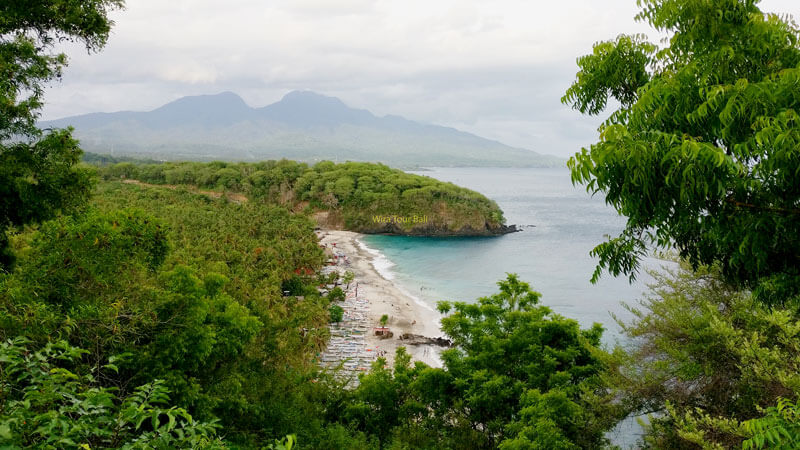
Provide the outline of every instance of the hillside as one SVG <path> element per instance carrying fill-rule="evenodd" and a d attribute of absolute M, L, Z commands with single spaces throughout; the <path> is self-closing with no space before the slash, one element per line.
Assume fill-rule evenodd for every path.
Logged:
<path fill-rule="evenodd" d="M 380 164 L 352 162 L 337 164 L 325 161 L 313 165 L 285 160 L 255 163 L 233 163 L 219 162 L 205 163 L 189 162 L 154 164 L 136 164 L 125 162 L 101 168 L 101 176 L 106 180 L 187 189 L 199 192 L 203 189 L 226 192 L 228 198 L 236 201 L 248 198 L 263 203 L 278 205 L 309 215 L 322 227 L 368 233 L 435 236 L 488 236 L 506 234 L 517 230 L 514 226 L 506 226 L 502 212 L 495 202 L 474 191 L 428 177 L 410 174 Z M 247 196 L 233 197 L 231 192 L 241 193 Z"/>
<path fill-rule="evenodd" d="M 399 167 L 448 166 L 544 167 L 564 164 L 560 158 L 513 147 L 452 128 L 421 123 L 390 115 L 379 117 L 366 110 L 350 108 L 339 99 L 305 91 L 293 91 L 278 102 L 261 108 L 252 108 L 234 93 L 185 97 L 148 112 L 95 113 L 42 122 L 43 127 L 73 127 L 85 151 L 173 160 L 257 160 L 285 158 L 310 162 L 323 160 L 380 162 Z"/>

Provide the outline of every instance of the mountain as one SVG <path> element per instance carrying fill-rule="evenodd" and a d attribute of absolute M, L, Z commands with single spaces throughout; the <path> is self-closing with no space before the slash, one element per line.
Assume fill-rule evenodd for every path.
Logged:
<path fill-rule="evenodd" d="M 43 122 L 39 126 L 56 128 L 72 126 L 84 149 L 91 152 L 165 159 L 196 159 L 255 160 L 285 158 L 312 162 L 324 159 L 338 161 L 369 161 L 404 167 L 444 166 L 542 167 L 564 164 L 560 158 L 510 146 L 451 128 L 421 123 L 390 115 L 379 117 L 366 110 L 350 108 L 339 99 L 307 91 L 292 91 L 274 104 L 259 108 L 251 108 L 237 95 L 231 92 L 209 95 L 184 97 L 148 112 L 94 113 Z"/>

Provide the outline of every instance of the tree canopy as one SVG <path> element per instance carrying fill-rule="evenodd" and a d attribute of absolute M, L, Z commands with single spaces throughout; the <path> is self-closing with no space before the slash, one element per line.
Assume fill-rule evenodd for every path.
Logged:
<path fill-rule="evenodd" d="M 629 309 L 633 314 L 633 320 L 619 323 L 628 339 L 624 349 L 618 348 L 608 364 L 609 370 L 604 374 L 622 406 L 635 414 L 652 413 L 644 438 L 645 448 L 735 448 L 758 433 L 758 429 L 748 429 L 748 421 L 756 420 L 783 398 L 795 400 L 800 394 L 800 323 L 791 309 L 766 306 L 754 300 L 751 294 L 733 288 L 723 280 L 718 268 L 702 266 L 693 271 L 686 261 L 663 273 L 651 272 L 655 280 L 648 296 Z M 795 439 L 798 435 L 796 429 L 788 427 Z"/>
<path fill-rule="evenodd" d="M 442 331 L 453 340 L 454 347 L 442 352 L 443 368 L 432 368 L 420 362 L 413 364 L 403 348 L 398 351 L 393 370 L 384 366 L 380 358 L 371 372 L 361 377 L 361 383 L 345 403 L 343 413 L 345 422 L 378 438 L 391 448 L 500 448 L 507 449 L 546 448 L 561 449 L 598 448 L 605 444 L 604 432 L 614 425 L 618 411 L 605 394 L 600 375 L 605 368 L 602 358 L 604 354 L 598 347 L 602 329 L 597 323 L 591 329 L 581 329 L 576 321 L 561 317 L 539 303 L 540 295 L 511 273 L 498 283 L 499 293 L 478 299 L 477 303 L 440 302 L 439 310 L 447 315 L 442 320 Z"/>
<path fill-rule="evenodd" d="M 87 171 L 76 169 L 81 153 L 76 140 L 71 137 L 71 130 L 48 130 L 45 134 L 35 126 L 38 117 L 45 85 L 59 78 L 67 62 L 66 54 L 53 52 L 55 43 L 67 41 L 84 43 L 88 51 L 98 51 L 106 43 L 113 22 L 108 18 L 108 11 L 123 7 L 122 0 L 79 0 L 31 1 L 9 0 L 0 5 L 0 124 L 0 270 L 8 269 L 14 259 L 9 251 L 6 229 L 10 226 L 45 220 L 60 211 L 71 209 L 84 203 L 90 191 L 91 181 Z"/>
<path fill-rule="evenodd" d="M 137 387 L 127 396 L 120 398 L 116 389 L 103 386 L 100 382 L 103 372 L 113 373 L 117 369 L 112 360 L 102 366 L 102 371 L 84 372 L 74 364 L 84 354 L 90 352 L 71 346 L 63 341 L 49 343 L 39 350 L 30 350 L 29 342 L 21 337 L 0 343 L 0 384 L 3 394 L 3 406 L 0 418 L 0 444 L 5 448 L 114 448 L 133 449 L 166 448 L 221 449 L 227 448 L 215 435 L 219 426 L 213 423 L 198 422 L 183 408 L 169 406 L 169 391 L 160 380 Z"/>
<path fill-rule="evenodd" d="M 505 232 L 503 212 L 495 202 L 476 192 L 453 184 L 391 168 L 383 164 L 352 162 L 336 164 L 330 161 L 323 161 L 311 166 L 304 163 L 286 160 L 271 160 L 255 163 L 230 163 L 218 161 L 209 163 L 185 162 L 154 164 L 137 164 L 125 162 L 100 167 L 101 176 L 106 180 L 132 179 L 147 183 L 191 186 L 245 193 L 249 198 L 309 212 L 322 212 L 315 217 L 322 226 L 341 227 L 354 231 L 369 233 L 460 235 L 491 235 Z"/>
<path fill-rule="evenodd" d="M 598 115 L 610 105 L 615 108 L 599 128 L 599 141 L 578 153 L 569 161 L 573 182 L 585 184 L 590 192 L 604 194 L 607 202 L 629 219 L 623 232 L 592 250 L 600 260 L 593 281 L 605 270 L 614 275 L 624 274 L 634 278 L 648 246 L 674 247 L 695 266 L 718 262 L 727 281 L 756 291 L 761 300 L 772 304 L 786 302 L 800 293 L 800 59 L 800 30 L 788 17 L 760 12 L 756 0 L 640 0 L 639 20 L 670 36 L 662 47 L 647 42 L 644 36 L 620 36 L 616 40 L 595 44 L 593 53 L 578 59 L 579 73 L 561 101 L 586 114 Z"/>

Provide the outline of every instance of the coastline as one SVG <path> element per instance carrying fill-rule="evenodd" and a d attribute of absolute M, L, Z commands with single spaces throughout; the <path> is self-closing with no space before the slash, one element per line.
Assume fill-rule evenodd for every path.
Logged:
<path fill-rule="evenodd" d="M 362 234 L 348 231 L 324 229 L 316 232 L 320 244 L 346 257 L 347 265 L 337 264 L 337 270 L 343 274 L 345 270 L 353 271 L 355 277 L 347 296 L 366 305 L 364 317 L 367 327 L 367 332 L 364 338 L 365 352 L 371 355 L 380 355 L 386 359 L 389 367 L 393 365 L 396 349 L 405 346 L 413 361 L 421 361 L 432 367 L 441 367 L 440 353 L 443 348 L 432 344 L 411 344 L 398 338 L 406 333 L 434 338 L 443 336 L 439 324 L 440 314 L 432 307 L 411 295 L 400 286 L 391 280 L 391 273 L 387 271 L 387 261 L 380 252 L 370 248 L 360 241 Z M 384 339 L 374 335 L 373 328 L 380 326 L 380 319 L 383 314 L 388 315 L 389 319 L 386 326 L 392 331 L 393 337 Z"/>

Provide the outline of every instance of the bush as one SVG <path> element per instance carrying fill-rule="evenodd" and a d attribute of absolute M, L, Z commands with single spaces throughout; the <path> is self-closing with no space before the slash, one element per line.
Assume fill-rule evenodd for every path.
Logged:
<path fill-rule="evenodd" d="M 299 276 L 293 275 L 289 279 L 285 280 L 281 283 L 281 291 L 284 295 L 293 296 L 299 296 L 304 295 L 305 287 L 303 281 Z"/>
<path fill-rule="evenodd" d="M 344 292 L 340 287 L 336 286 L 328 293 L 328 300 L 331 302 L 339 301 L 343 301 L 347 298 Z"/>
<path fill-rule="evenodd" d="M 104 372 L 117 371 L 112 357 L 99 374 L 75 372 L 76 363 L 87 351 L 71 346 L 64 341 L 51 343 L 38 350 L 31 349 L 30 342 L 20 337 L 0 344 L 0 420 L 0 446 L 7 448 L 64 448 L 68 447 L 145 449 L 150 448 L 188 448 L 223 449 L 227 447 L 215 436 L 217 424 L 196 422 L 185 409 L 169 405 L 169 391 L 159 379 L 135 389 L 133 393 L 123 398 L 118 398 L 114 389 L 101 386 L 98 382 Z"/>
<path fill-rule="evenodd" d="M 330 312 L 330 321 L 336 323 L 341 322 L 341 321 L 343 317 L 344 310 L 340 307 L 337 305 L 332 305 L 329 310 Z"/>
<path fill-rule="evenodd" d="M 754 300 L 751 293 L 739 291 L 725 283 L 718 267 L 699 267 L 694 272 L 688 263 L 681 263 L 681 268 L 653 274 L 656 280 L 650 297 L 640 302 L 640 308 L 629 308 L 636 318 L 630 323 L 620 323 L 631 342 L 626 352 L 618 348 L 611 363 L 610 382 L 617 390 L 619 399 L 634 413 L 653 412 L 645 439 L 648 445 L 660 448 L 683 448 L 701 446 L 739 447 L 747 436 L 740 423 L 760 417 L 759 408 L 774 407 L 781 397 L 797 397 L 800 393 L 800 321 L 793 310 L 766 307 Z"/>
<path fill-rule="evenodd" d="M 601 376 L 606 367 L 601 359 L 605 354 L 597 348 L 603 330 L 598 325 L 582 331 L 577 322 L 553 314 L 547 307 L 538 305 L 539 295 L 514 275 L 498 283 L 501 292 L 473 303 L 440 303 L 443 331 L 453 340 L 455 347 L 442 352 L 443 368 L 431 368 L 421 362 L 411 363 L 410 355 L 401 347 L 397 352 L 393 369 L 386 368 L 383 358 L 378 359 L 371 372 L 360 377 L 360 383 L 337 416 L 355 428 L 379 439 L 382 445 L 392 448 L 595 448 L 606 443 L 604 433 L 623 416 L 611 400 Z"/>

